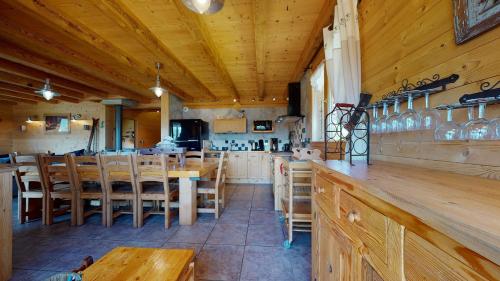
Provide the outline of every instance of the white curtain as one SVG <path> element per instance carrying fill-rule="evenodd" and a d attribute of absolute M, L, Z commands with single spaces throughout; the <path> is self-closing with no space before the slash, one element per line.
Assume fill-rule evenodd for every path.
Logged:
<path fill-rule="evenodd" d="M 359 103 L 359 95 L 361 91 L 361 61 L 359 31 L 357 7 L 358 0 L 339 0 L 335 7 L 333 28 L 332 32 L 326 32 L 326 38 L 324 38 L 327 46 L 332 45 L 331 51 L 325 48 L 325 56 L 328 66 L 328 57 L 331 53 L 331 62 L 333 70 L 331 71 L 327 68 L 330 85 L 332 85 L 332 100 L 336 103 L 350 103 L 356 105 Z"/>
<path fill-rule="evenodd" d="M 311 134 L 312 141 L 323 141 L 324 137 L 324 74 L 324 63 L 320 63 L 311 76 L 310 83 L 311 83 L 312 93 L 312 136 Z"/>

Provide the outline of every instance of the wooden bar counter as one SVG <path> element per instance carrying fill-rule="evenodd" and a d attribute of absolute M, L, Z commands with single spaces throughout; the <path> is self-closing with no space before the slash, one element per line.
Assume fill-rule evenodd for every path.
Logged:
<path fill-rule="evenodd" d="M 12 274 L 12 199 L 12 173 L 16 168 L 6 165 L 0 165 L 0 281 L 8 280 Z"/>
<path fill-rule="evenodd" d="M 313 230 L 312 234 L 313 280 L 370 280 L 500 280 L 500 181 L 486 179 L 392 163 L 377 161 L 372 165 L 360 162 L 352 166 L 346 161 L 313 161 Z"/>

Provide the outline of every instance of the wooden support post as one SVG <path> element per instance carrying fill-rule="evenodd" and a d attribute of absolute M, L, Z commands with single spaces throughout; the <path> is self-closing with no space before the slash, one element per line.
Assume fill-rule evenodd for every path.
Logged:
<path fill-rule="evenodd" d="M 161 108 L 160 107 L 161 121 L 161 141 L 169 136 L 170 127 L 169 106 L 169 93 L 165 93 L 161 96 L 160 100 Z"/>

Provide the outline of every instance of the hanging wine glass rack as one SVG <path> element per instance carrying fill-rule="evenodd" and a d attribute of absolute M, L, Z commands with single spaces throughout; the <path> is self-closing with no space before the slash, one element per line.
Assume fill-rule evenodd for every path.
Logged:
<path fill-rule="evenodd" d="M 477 106 L 482 103 L 489 105 L 498 104 L 500 103 L 500 88 L 495 88 L 500 85 L 500 81 L 497 81 L 494 85 L 489 82 L 483 82 L 480 86 L 480 91 L 472 94 L 467 94 L 460 97 L 458 103 L 450 104 L 445 104 L 434 107 L 439 110 L 446 110 L 450 108 L 455 109 L 465 108 L 473 106 Z"/>

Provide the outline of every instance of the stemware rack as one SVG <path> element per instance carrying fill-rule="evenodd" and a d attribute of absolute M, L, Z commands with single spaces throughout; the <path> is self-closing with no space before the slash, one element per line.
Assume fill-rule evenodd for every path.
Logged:
<path fill-rule="evenodd" d="M 441 78 L 439 74 L 435 74 L 430 78 L 425 78 L 414 83 L 410 83 L 407 79 L 402 80 L 401 85 L 397 90 L 394 90 L 383 95 L 381 100 L 367 106 L 368 110 L 374 107 L 379 108 L 385 103 L 389 106 L 394 104 L 396 99 L 400 101 L 398 102 L 403 102 L 407 100 L 409 95 L 413 95 L 412 96 L 414 100 L 421 97 L 425 96 L 426 93 L 429 93 L 430 95 L 441 92 L 446 90 L 446 86 L 457 81 L 460 75 L 456 74 L 452 74 L 446 77 Z"/>
<path fill-rule="evenodd" d="M 450 104 L 444 104 L 434 107 L 439 110 L 456 109 L 465 108 L 473 106 L 477 106 L 481 103 L 484 103 L 488 105 L 499 104 L 500 102 L 500 88 L 496 88 L 500 83 L 498 80 L 493 86 L 490 82 L 483 82 L 480 86 L 480 91 L 476 93 L 472 94 L 467 94 L 461 97 L 458 103 Z"/>
<path fill-rule="evenodd" d="M 353 165 L 353 158 L 360 157 L 366 158 L 367 165 L 369 164 L 370 128 L 370 116 L 364 107 L 356 107 L 352 104 L 341 103 L 337 103 L 332 110 L 325 117 L 324 143 L 325 147 L 324 160 L 328 160 L 328 155 L 333 154 L 337 154 L 340 160 L 344 160 L 348 157 L 351 165 Z"/>

